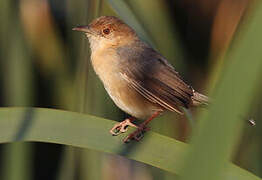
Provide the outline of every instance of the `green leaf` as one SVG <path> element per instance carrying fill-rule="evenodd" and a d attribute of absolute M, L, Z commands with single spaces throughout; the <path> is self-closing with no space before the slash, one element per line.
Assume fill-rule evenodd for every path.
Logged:
<path fill-rule="evenodd" d="M 78 113 L 58 110 L 39 108 L 0 108 L 0 143 L 5 143 L 19 141 L 25 141 L 44 142 L 61 144 L 84 148 L 87 148 L 109 153 L 116 154 L 157 167 L 159 168 L 173 173 L 180 174 L 182 165 L 188 148 L 188 145 L 171 138 L 152 132 L 148 132 L 140 142 L 131 142 L 125 145 L 122 140 L 126 133 L 116 137 L 110 135 L 109 130 L 114 124 L 116 122 L 92 116 Z M 224 173 L 229 179 L 248 180 L 254 180 L 259 178 L 248 172 L 231 164 Z"/>
<path fill-rule="evenodd" d="M 187 159 L 181 179 L 186 180 L 204 180 L 237 179 L 239 178 L 225 178 L 224 171 L 234 151 L 237 143 L 240 136 L 243 124 L 247 125 L 248 120 L 245 116 L 247 112 L 251 107 L 252 101 L 259 89 L 261 84 L 261 78 L 262 58 L 262 53 L 261 49 L 262 45 L 262 36 L 260 35 L 262 31 L 262 4 L 257 0 L 256 7 L 249 16 L 243 24 L 241 31 L 238 35 L 234 45 L 231 50 L 226 59 L 227 65 L 224 69 L 222 77 L 214 95 L 213 103 L 209 109 L 209 113 L 200 118 L 199 128 L 197 128 L 193 136 L 192 143 L 192 148 Z"/>

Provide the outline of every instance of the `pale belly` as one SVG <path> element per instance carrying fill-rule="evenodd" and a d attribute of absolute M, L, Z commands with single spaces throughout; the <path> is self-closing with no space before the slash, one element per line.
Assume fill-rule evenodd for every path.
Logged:
<path fill-rule="evenodd" d="M 137 92 L 136 90 L 129 86 L 128 86 L 126 81 L 119 76 L 114 81 L 114 83 L 107 82 L 103 82 L 106 90 L 111 98 L 118 107 L 125 112 L 137 118 L 141 119 L 145 119 L 151 116 L 155 111 L 159 111 L 160 110 L 158 106 L 154 104 L 149 101 L 144 97 Z"/>

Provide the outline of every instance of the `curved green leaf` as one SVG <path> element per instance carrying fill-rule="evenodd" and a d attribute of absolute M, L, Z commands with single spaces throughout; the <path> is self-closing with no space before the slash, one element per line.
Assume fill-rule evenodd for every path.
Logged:
<path fill-rule="evenodd" d="M 131 159 L 139 161 L 162 169 L 173 173 L 180 174 L 180 170 L 184 161 L 185 154 L 187 150 L 187 145 L 174 139 L 152 132 L 148 132 L 141 142 L 132 142 L 128 144 L 125 144 L 121 141 L 125 134 L 115 137 L 110 135 L 109 130 L 114 124 L 116 122 L 92 116 L 73 112 L 58 110 L 39 108 L 0 108 L 0 143 L 5 143 L 19 141 L 29 141 L 54 143 L 92 149 L 104 152 L 121 155 Z M 225 174 L 229 179 L 248 180 L 254 180 L 259 178 L 244 170 L 231 164 L 225 172 Z"/>
<path fill-rule="evenodd" d="M 236 37 L 234 44 L 226 59 L 227 64 L 223 71 L 223 74 L 217 87 L 214 94 L 213 103 L 209 109 L 209 113 L 202 116 L 200 122 L 195 130 L 192 140 L 191 152 L 187 158 L 187 162 L 185 164 L 184 171 L 181 176 L 183 180 L 189 180 L 193 179 L 198 180 L 206 180 L 235 179 L 233 178 L 224 178 L 224 171 L 225 167 L 232 156 L 239 138 L 240 138 L 242 128 L 245 119 L 247 125 L 247 119 L 245 116 L 250 108 L 252 108 L 252 101 L 256 94 L 261 88 L 261 79 L 257 77 L 261 77 L 262 59 L 262 53 L 261 49 L 262 43 L 262 36 L 260 35 L 262 30 L 262 5 L 261 1 L 255 1 L 255 8 L 247 13 L 248 17 L 242 23 L 242 27 Z"/>

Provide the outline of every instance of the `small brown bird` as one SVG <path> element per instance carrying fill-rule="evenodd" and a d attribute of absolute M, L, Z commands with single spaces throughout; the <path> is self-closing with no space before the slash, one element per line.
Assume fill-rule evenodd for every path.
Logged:
<path fill-rule="evenodd" d="M 87 26 L 79 26 L 72 29 L 74 30 L 84 32 L 89 40 L 91 49 L 91 59 L 94 70 L 103 83 L 106 90 L 116 105 L 121 109 L 132 116 L 132 117 L 125 120 L 115 125 L 110 131 L 114 136 L 127 131 L 127 126 L 132 126 L 138 129 L 125 138 L 124 143 L 134 139 L 138 141 L 142 138 L 142 134 L 148 130 L 147 125 L 150 121 L 166 110 L 183 114 L 182 107 L 187 108 L 194 106 L 207 105 L 209 98 L 197 92 L 190 86 L 186 84 L 172 66 L 163 56 L 144 42 L 140 40 L 135 31 L 121 20 L 112 16 L 103 16 L 96 19 Z M 146 119 L 143 123 L 137 126 L 131 122 L 135 119 L 133 118 Z"/>

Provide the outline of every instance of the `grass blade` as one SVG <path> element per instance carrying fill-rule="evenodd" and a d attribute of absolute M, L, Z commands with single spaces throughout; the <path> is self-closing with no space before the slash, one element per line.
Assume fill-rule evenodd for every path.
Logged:
<path fill-rule="evenodd" d="M 116 137 L 111 136 L 108 131 L 114 124 L 116 122 L 88 115 L 72 112 L 57 110 L 38 108 L 0 108 L 0 143 L 3 143 L 19 141 L 30 141 L 54 143 L 68 145 L 78 147 L 91 149 L 113 154 L 117 154 L 138 161 L 148 164 L 173 173 L 180 174 L 185 155 L 188 149 L 187 145 L 174 139 L 151 132 L 147 133 L 140 143 L 132 142 L 128 144 L 122 143 L 122 140 L 125 135 L 121 135 Z M 248 172 L 231 164 L 225 172 L 224 174 L 230 179 L 247 180 L 254 180 L 259 178 Z"/>
<path fill-rule="evenodd" d="M 192 141 L 192 148 L 186 163 L 184 170 L 182 174 L 183 180 L 195 179 L 196 180 L 204 180 L 235 179 L 233 178 L 225 178 L 224 173 L 225 166 L 227 166 L 241 131 L 244 120 L 247 121 L 247 119 L 243 118 L 249 109 L 252 100 L 255 95 L 255 91 L 259 88 L 260 82 L 262 63 L 262 53 L 261 48 L 262 36 L 260 36 L 262 29 L 262 4 L 257 2 L 257 6 L 252 13 L 245 25 L 245 30 L 237 35 L 241 35 L 241 39 L 237 39 L 231 52 L 226 59 L 227 65 L 223 73 L 223 77 L 221 78 L 221 82 L 217 88 L 214 97 L 214 104 L 209 108 L 209 113 L 201 118 L 199 127 L 196 131 Z"/>

